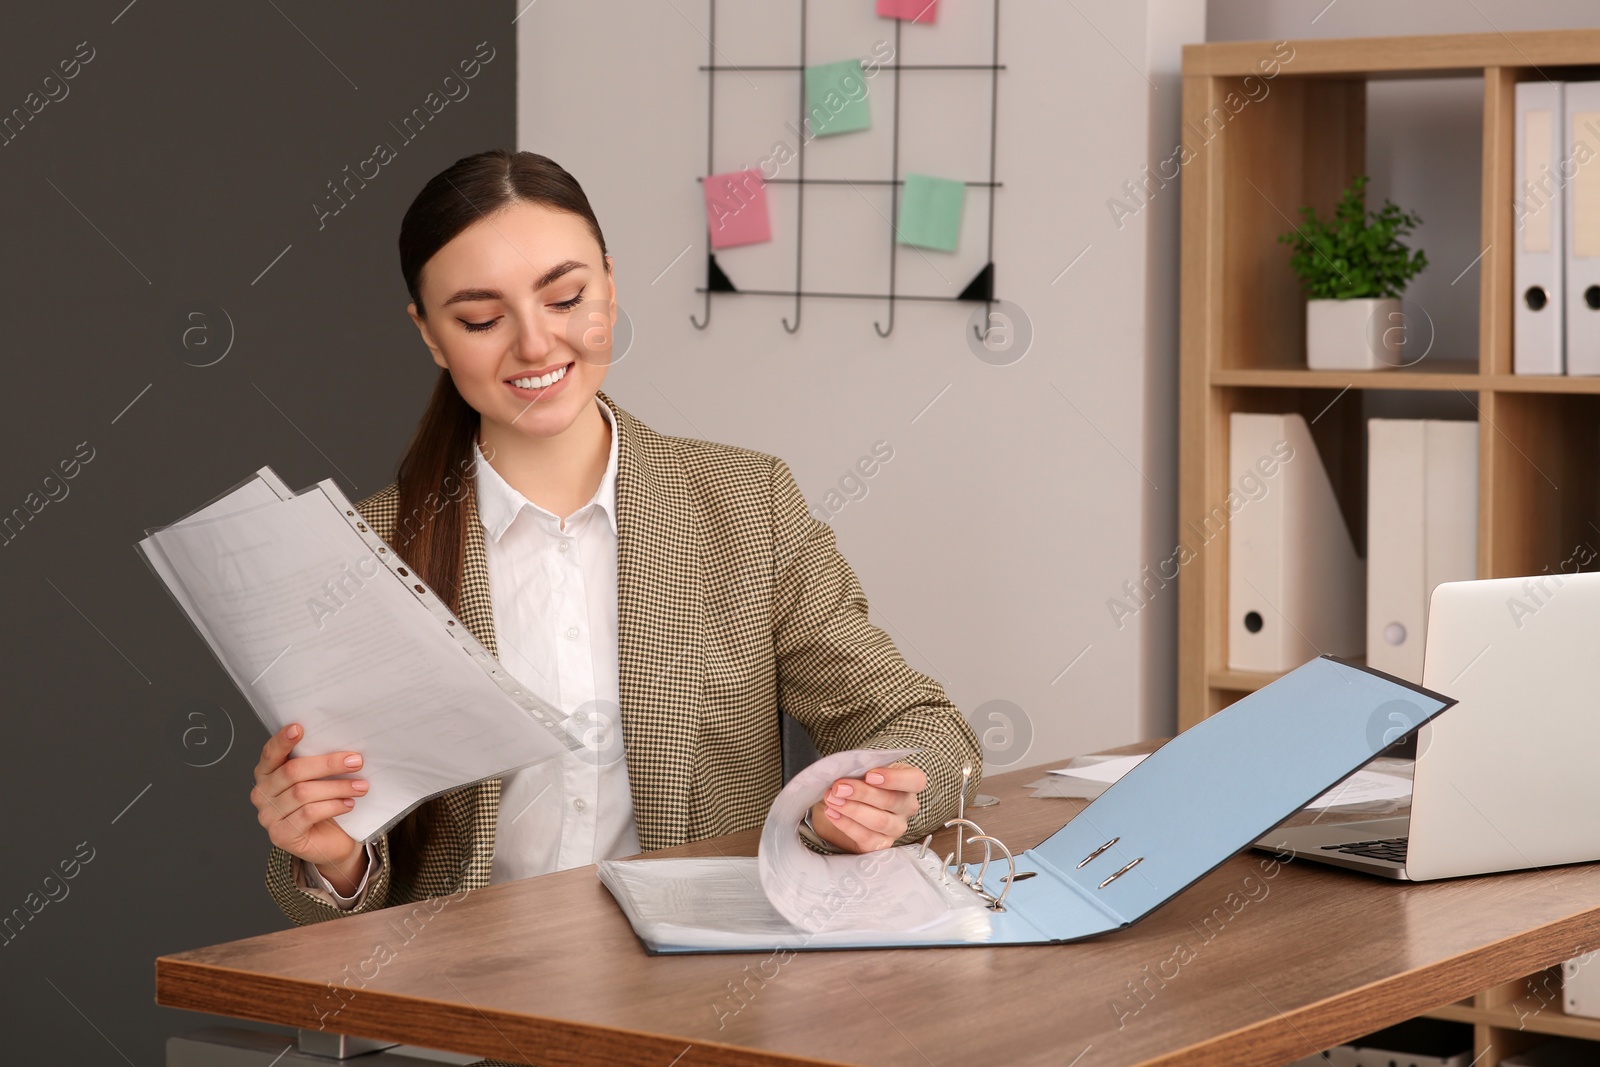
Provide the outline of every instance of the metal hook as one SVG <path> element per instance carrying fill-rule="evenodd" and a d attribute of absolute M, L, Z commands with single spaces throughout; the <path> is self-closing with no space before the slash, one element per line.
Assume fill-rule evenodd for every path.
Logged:
<path fill-rule="evenodd" d="M 889 325 L 887 329 L 883 328 L 878 322 L 874 321 L 874 328 L 880 337 L 887 338 L 893 330 L 894 324 L 894 301 L 892 297 L 889 302 Z"/>
<path fill-rule="evenodd" d="M 991 299 L 985 302 L 986 308 L 984 318 L 984 326 L 981 330 L 977 323 L 972 326 L 977 341 L 981 344 L 985 344 L 987 333 L 992 327 L 990 323 L 990 318 L 992 314 L 992 308 L 997 301 Z"/>
<path fill-rule="evenodd" d="M 794 324 L 791 326 L 787 317 L 782 319 L 782 324 L 785 330 L 791 334 L 798 331 L 800 323 L 801 301 L 800 294 L 796 292 L 795 297 Z"/>
<path fill-rule="evenodd" d="M 709 326 L 711 301 L 709 288 L 705 294 L 704 321 L 698 321 L 691 313 L 690 320 L 697 330 L 704 330 Z"/>

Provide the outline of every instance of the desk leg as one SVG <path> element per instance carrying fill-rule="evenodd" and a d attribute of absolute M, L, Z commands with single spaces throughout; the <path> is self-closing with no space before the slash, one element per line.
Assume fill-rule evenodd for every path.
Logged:
<path fill-rule="evenodd" d="M 335 1067 L 341 1063 L 356 1067 L 437 1067 L 441 1064 L 464 1065 L 476 1062 L 482 1057 L 348 1037 L 316 1031 L 301 1031 L 299 1044 L 280 1034 L 237 1027 L 212 1027 L 168 1038 L 166 1067 Z M 343 1057 L 320 1054 L 312 1048 L 346 1053 Z M 308 1034 L 317 1039 L 308 1046 L 305 1039 Z M 370 1047 L 365 1051 L 358 1051 L 362 1043 Z"/>
<path fill-rule="evenodd" d="M 354 1037 L 323 1030 L 312 1030 L 301 1028 L 298 1032 L 298 1051 L 322 1058 L 341 1061 L 396 1047 L 399 1043 Z"/>

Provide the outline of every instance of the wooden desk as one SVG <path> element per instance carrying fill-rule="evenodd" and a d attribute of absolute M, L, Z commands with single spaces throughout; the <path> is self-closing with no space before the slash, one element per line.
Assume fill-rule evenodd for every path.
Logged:
<path fill-rule="evenodd" d="M 350 1034 L 556 1067 L 562 1065 L 983 1064 L 1101 1067 L 1130 1064 L 1236 1067 L 1281 1064 L 1600 947 L 1600 864 L 1409 885 L 1250 852 L 1240 854 L 1142 922 L 1096 940 L 1062 946 L 648 957 L 591 867 L 490 887 L 453 899 L 372 913 L 162 957 L 155 962 L 158 1004 L 271 1023 Z M 986 829 L 1012 844 L 1034 845 L 1082 808 L 1084 801 L 1032 799 L 1022 784 L 1041 776 L 1038 769 L 1000 775 L 983 783 L 1002 803 L 973 813 Z M 675 855 L 754 854 L 754 831 L 669 851 Z"/>

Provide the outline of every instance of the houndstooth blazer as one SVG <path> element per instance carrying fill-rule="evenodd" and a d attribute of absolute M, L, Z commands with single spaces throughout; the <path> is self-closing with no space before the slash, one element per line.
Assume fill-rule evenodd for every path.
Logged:
<path fill-rule="evenodd" d="M 760 826 L 782 784 L 779 708 L 798 719 L 823 753 L 859 747 L 918 747 L 923 751 L 909 758 L 930 781 L 903 841 L 916 840 L 938 826 L 955 808 L 963 764 L 972 764 L 975 789 L 982 760 L 975 734 L 937 682 L 908 666 L 888 636 L 868 621 L 868 605 L 854 572 L 836 548 L 832 527 L 812 517 L 787 465 L 775 456 L 725 445 L 657 434 L 601 393 L 619 432 L 617 483 L 618 657 L 623 739 L 640 845 L 647 851 Z M 287 917 L 301 925 L 487 886 L 493 860 L 501 780 L 494 778 L 441 796 L 434 829 L 418 856 L 391 855 L 391 832 L 376 839 L 382 864 L 360 906 L 343 911 L 296 886 L 289 853 L 273 847 L 267 864 L 266 886 Z M 469 487 L 459 619 L 493 655 L 496 651 L 484 531 Z M 392 484 L 357 505 L 370 528 L 392 544 L 398 517 L 398 487 Z"/>

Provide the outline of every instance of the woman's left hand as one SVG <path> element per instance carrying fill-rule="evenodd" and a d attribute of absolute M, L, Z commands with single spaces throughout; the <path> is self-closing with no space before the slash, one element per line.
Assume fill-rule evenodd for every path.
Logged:
<path fill-rule="evenodd" d="M 823 799 L 811 808 L 812 827 L 822 839 L 849 852 L 862 853 L 890 847 L 906 832 L 910 819 L 920 810 L 917 796 L 928 784 L 923 770 L 908 764 L 893 764 L 870 769 L 860 778 L 841 778 L 832 783 Z"/>

